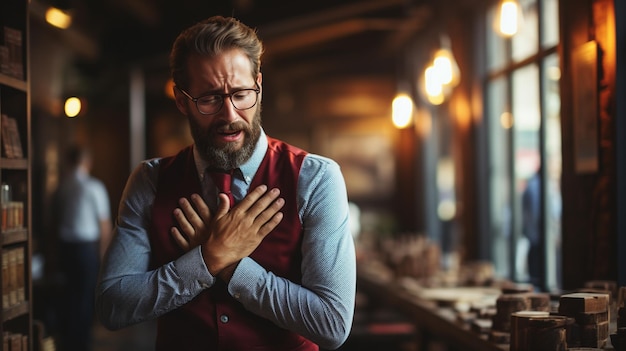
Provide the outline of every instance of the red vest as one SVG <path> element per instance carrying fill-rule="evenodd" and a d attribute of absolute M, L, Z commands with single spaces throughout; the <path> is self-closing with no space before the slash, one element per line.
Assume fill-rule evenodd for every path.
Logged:
<path fill-rule="evenodd" d="M 278 327 L 270 321 L 249 312 L 227 292 L 226 284 L 218 279 L 214 286 L 204 291 L 191 301 L 159 318 L 156 345 L 156 350 L 178 351 L 195 350 L 296 350 L 301 351 L 318 350 L 318 346 L 300 335 Z M 251 184 L 250 189 L 266 183 L 269 188 L 278 187 L 285 202 L 282 222 L 262 242 L 250 257 L 268 270 L 295 283 L 300 283 L 302 227 L 298 214 L 296 199 L 298 175 L 306 152 L 272 138 L 268 138 L 269 148 Z M 158 184 L 152 211 L 152 227 L 149 234 L 152 248 L 152 264 L 154 269 L 180 257 L 184 253 L 173 240 L 169 231 L 175 223 L 172 213 L 181 197 L 188 197 L 193 193 L 202 193 L 191 147 L 186 147 L 178 155 L 163 159 L 160 166 Z"/>

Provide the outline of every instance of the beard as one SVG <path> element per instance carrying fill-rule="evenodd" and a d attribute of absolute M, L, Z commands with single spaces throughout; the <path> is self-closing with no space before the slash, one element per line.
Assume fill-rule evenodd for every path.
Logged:
<path fill-rule="evenodd" d="M 214 125 L 207 129 L 203 130 L 196 122 L 195 118 L 189 118 L 191 133 L 197 148 L 200 156 L 212 167 L 224 170 L 229 170 L 237 168 L 247 161 L 252 155 L 257 142 L 261 133 L 261 108 L 260 104 L 253 117 L 251 125 L 247 125 L 242 122 L 236 122 L 229 125 Z M 229 131 L 241 130 L 244 134 L 243 144 L 239 150 L 235 149 L 234 143 L 228 143 L 223 146 L 214 144 L 215 136 L 219 129 Z"/>

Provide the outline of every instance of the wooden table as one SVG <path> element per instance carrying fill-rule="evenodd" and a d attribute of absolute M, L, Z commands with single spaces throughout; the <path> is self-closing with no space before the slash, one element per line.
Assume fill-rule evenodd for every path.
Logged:
<path fill-rule="evenodd" d="M 446 344 L 449 350 L 478 351 L 499 351 L 508 350 L 508 345 L 498 345 L 489 341 L 486 337 L 472 330 L 467 326 L 457 321 L 454 311 L 450 308 L 442 308 L 431 301 L 420 300 L 410 293 L 396 282 L 382 280 L 378 277 L 363 271 L 359 270 L 357 281 L 357 290 L 367 296 L 372 300 L 396 309 L 402 312 L 415 323 L 422 344 L 420 349 L 427 350 L 430 343 L 434 342 Z"/>

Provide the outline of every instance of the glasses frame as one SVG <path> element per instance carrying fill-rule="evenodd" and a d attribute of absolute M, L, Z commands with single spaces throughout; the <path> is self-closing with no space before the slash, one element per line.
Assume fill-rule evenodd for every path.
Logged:
<path fill-rule="evenodd" d="M 215 93 L 203 95 L 196 98 L 192 96 L 187 92 L 183 89 L 177 86 L 176 87 L 180 92 L 192 101 L 195 105 L 198 112 L 203 115 L 214 115 L 220 112 L 223 108 L 226 97 L 228 97 L 231 102 L 231 104 L 236 110 L 243 111 L 253 108 L 258 102 L 258 96 L 261 90 L 257 82 L 255 82 L 256 88 L 251 88 L 239 89 L 230 93 L 221 94 Z M 248 108 L 242 109 L 236 107 L 233 101 L 232 96 L 243 91 L 254 91 L 256 94 L 256 99 L 254 104 Z M 198 105 L 198 100 L 207 96 L 221 96 L 221 102 L 219 108 L 213 113 L 203 113 L 200 109 Z"/>

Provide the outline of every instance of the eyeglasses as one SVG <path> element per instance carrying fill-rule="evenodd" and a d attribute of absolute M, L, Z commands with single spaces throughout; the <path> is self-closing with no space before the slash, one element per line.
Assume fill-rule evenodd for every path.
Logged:
<path fill-rule="evenodd" d="M 238 110 L 246 110 L 255 106 L 258 100 L 258 94 L 260 93 L 260 89 L 257 83 L 255 83 L 256 88 L 242 89 L 226 94 L 210 94 L 195 98 L 185 91 L 177 86 L 176 88 L 187 97 L 194 102 L 200 114 L 211 115 L 218 113 L 222 108 L 226 97 L 229 97 L 234 108 Z"/>

